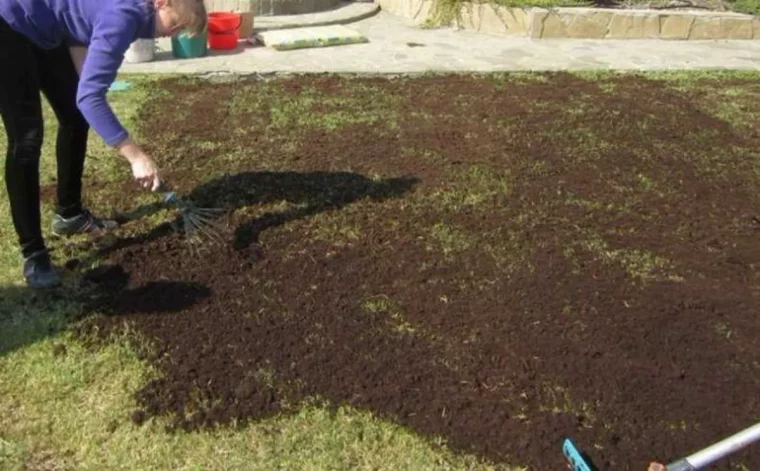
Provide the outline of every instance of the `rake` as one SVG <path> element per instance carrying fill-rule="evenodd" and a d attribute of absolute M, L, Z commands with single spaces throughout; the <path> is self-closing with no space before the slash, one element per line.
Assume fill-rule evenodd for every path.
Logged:
<path fill-rule="evenodd" d="M 162 182 L 156 191 L 163 193 L 163 203 L 178 208 L 182 224 L 186 236 L 190 237 L 198 235 L 219 243 L 224 244 L 224 239 L 221 227 L 216 220 L 218 216 L 225 212 L 220 208 L 201 208 L 196 206 L 191 202 L 181 197 L 174 191 L 170 189 L 166 183 Z"/>
<path fill-rule="evenodd" d="M 760 439 L 760 422 L 686 457 L 667 465 L 656 463 L 650 463 L 648 471 L 694 471 L 703 469 L 720 459 L 746 447 Z M 590 462 L 578 449 L 568 437 L 563 444 L 563 453 L 573 471 L 595 471 Z"/>

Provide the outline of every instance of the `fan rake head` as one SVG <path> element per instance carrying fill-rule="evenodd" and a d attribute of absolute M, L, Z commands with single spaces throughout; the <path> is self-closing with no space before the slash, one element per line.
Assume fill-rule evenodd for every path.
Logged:
<path fill-rule="evenodd" d="M 174 192 L 170 192 L 165 196 L 165 201 L 174 205 L 179 209 L 182 222 L 182 226 L 188 238 L 205 238 L 221 244 L 225 242 L 222 232 L 221 224 L 217 220 L 219 216 L 226 211 L 220 208 L 201 208 L 196 206 L 192 203 L 179 198 Z"/>

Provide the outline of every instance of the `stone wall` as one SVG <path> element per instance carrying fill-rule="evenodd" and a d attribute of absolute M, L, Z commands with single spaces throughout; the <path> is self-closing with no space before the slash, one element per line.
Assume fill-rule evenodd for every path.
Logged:
<path fill-rule="evenodd" d="M 729 12 L 634 10 L 617 10 L 593 8 L 510 8 L 484 3 L 473 3 L 462 8 L 459 17 L 455 21 L 455 26 L 490 34 L 539 38 L 645 39 L 705 40 L 710 39 L 760 39 L 760 19 L 747 15 Z M 427 23 L 432 9 L 432 0 L 375 0 L 383 10 L 412 19 L 418 24 Z"/>

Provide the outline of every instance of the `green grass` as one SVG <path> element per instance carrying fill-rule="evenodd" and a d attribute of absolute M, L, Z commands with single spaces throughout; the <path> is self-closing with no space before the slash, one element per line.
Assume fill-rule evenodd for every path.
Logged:
<path fill-rule="evenodd" d="M 587 239 L 578 241 L 577 247 L 590 253 L 596 258 L 604 263 L 619 265 L 631 278 L 643 282 L 648 282 L 660 280 L 683 281 L 683 278 L 676 274 L 670 261 L 649 251 L 633 248 L 611 248 L 607 242 L 600 238 L 591 236 Z M 565 255 L 573 253 L 574 248 L 569 247 Z"/>
<path fill-rule="evenodd" d="M 437 189 L 431 193 L 430 197 L 442 205 L 445 209 L 456 212 L 466 208 L 491 209 L 503 202 L 509 197 L 511 189 L 511 181 L 508 172 L 501 172 L 479 165 L 473 165 L 464 171 L 458 170 L 451 170 L 449 182 L 445 187 Z"/>
<path fill-rule="evenodd" d="M 583 401 L 578 401 L 572 398 L 570 393 L 564 388 L 560 386 L 549 384 L 545 384 L 541 391 L 544 403 L 543 409 L 556 414 L 564 413 L 584 417 L 584 427 L 590 427 L 592 422 L 595 420 L 594 413 L 594 405 Z"/>
<path fill-rule="evenodd" d="M 416 330 L 413 325 L 406 321 L 403 308 L 397 303 L 386 295 L 377 295 L 366 298 L 362 303 L 363 310 L 370 315 L 376 316 L 378 315 L 387 316 L 387 321 L 392 327 L 394 331 L 401 333 L 412 333 Z"/>
<path fill-rule="evenodd" d="M 470 248 L 473 243 L 474 237 L 471 237 L 462 231 L 450 225 L 440 222 L 433 226 L 431 233 L 432 238 L 437 241 L 445 257 L 448 257 L 466 249 Z"/>
<path fill-rule="evenodd" d="M 757 16 L 760 12 L 760 1 L 756 0 L 734 0 L 730 2 L 732 10 L 736 12 L 749 14 Z"/>
<path fill-rule="evenodd" d="M 380 125 L 394 130 L 397 126 L 397 119 L 392 105 L 399 99 L 376 90 L 369 88 L 351 96 L 326 98 L 318 89 L 308 89 L 300 91 L 296 99 L 289 97 L 282 101 L 275 101 L 271 109 L 271 119 L 270 126 L 274 132 L 288 132 L 289 130 L 307 128 L 333 131 L 345 126 L 356 124 Z M 365 96 L 372 96 L 373 100 L 369 101 L 365 100 Z"/>

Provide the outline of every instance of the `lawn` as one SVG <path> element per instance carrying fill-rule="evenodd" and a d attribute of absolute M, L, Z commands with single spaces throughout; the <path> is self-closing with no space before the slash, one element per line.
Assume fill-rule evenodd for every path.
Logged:
<path fill-rule="evenodd" d="M 21 287 L 18 251 L 5 197 L 0 204 L 0 469 L 562 469 L 561 439 L 571 436 L 602 469 L 645 469 L 650 459 L 673 460 L 760 420 L 760 275 L 760 127 L 760 73 L 705 73 L 428 75 L 396 78 L 310 75 L 263 80 L 129 77 L 134 87 L 111 95 L 113 107 L 159 161 L 170 184 L 197 204 L 226 210 L 219 222 L 223 243 L 187 237 L 177 229 L 176 212 L 155 204 L 160 196 L 139 192 L 129 179 L 129 168 L 92 135 L 86 175 L 86 202 L 97 212 L 123 216 L 124 224 L 111 238 L 50 240 L 55 260 L 64 268 L 64 288 L 31 294 Z M 54 205 L 54 117 L 46 107 L 48 123 L 42 169 L 45 222 Z M 747 470 L 760 468 L 760 449 L 738 453 L 715 469 Z"/>

